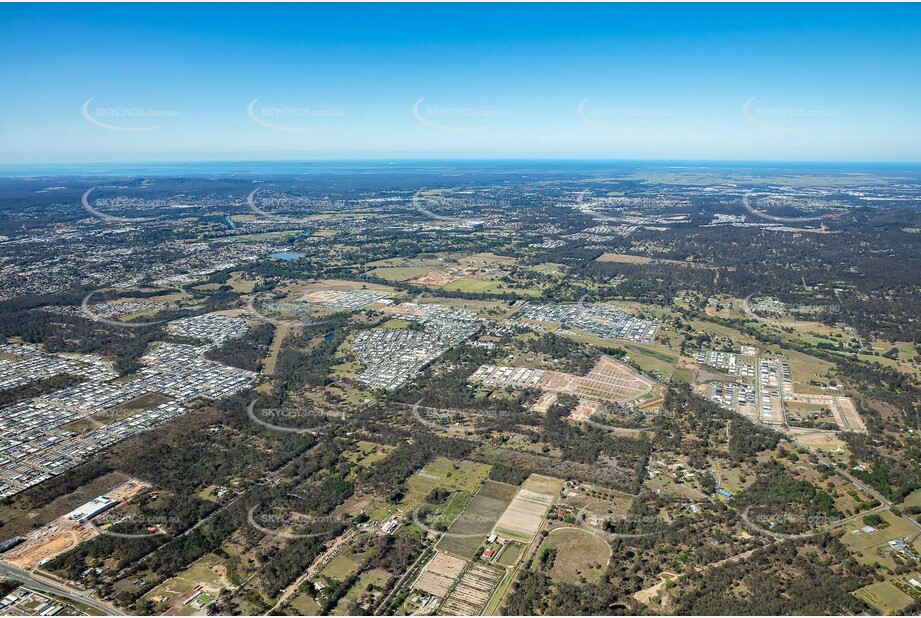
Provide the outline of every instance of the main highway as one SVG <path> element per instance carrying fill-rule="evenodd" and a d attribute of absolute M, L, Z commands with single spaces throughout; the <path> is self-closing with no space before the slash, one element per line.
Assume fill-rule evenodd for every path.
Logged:
<path fill-rule="evenodd" d="M 88 606 L 101 612 L 105 615 L 119 616 L 124 614 L 110 605 L 93 597 L 91 591 L 83 591 L 33 572 L 12 565 L 6 562 L 0 561 L 0 576 L 17 581 L 39 592 L 51 594 L 84 605 Z"/>

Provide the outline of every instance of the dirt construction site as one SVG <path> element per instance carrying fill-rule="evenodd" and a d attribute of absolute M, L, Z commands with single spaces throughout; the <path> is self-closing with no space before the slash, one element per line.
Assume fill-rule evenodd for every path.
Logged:
<path fill-rule="evenodd" d="M 49 560 L 76 547 L 80 544 L 97 536 L 100 532 L 90 521 L 84 522 L 68 519 L 65 514 L 49 523 L 28 533 L 23 542 L 3 555 L 4 561 L 21 568 L 30 569 L 40 566 Z M 150 486 L 145 483 L 135 480 L 128 480 L 103 495 L 122 504 L 127 502 Z"/>
<path fill-rule="evenodd" d="M 586 376 L 578 376 L 557 371 L 488 365 L 481 366 L 471 377 L 472 381 L 495 387 L 521 388 L 536 387 L 550 393 L 570 394 L 582 399 L 606 403 L 623 403 L 643 398 L 659 386 L 656 381 L 637 372 L 630 367 L 606 355 L 601 357 L 597 363 Z"/>

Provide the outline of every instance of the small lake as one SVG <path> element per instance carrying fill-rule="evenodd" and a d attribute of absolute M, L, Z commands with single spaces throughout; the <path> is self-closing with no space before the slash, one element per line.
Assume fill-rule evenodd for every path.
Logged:
<path fill-rule="evenodd" d="M 305 257 L 306 254 L 297 252 L 277 252 L 269 255 L 269 257 L 282 260 L 289 261 L 296 260 Z"/>

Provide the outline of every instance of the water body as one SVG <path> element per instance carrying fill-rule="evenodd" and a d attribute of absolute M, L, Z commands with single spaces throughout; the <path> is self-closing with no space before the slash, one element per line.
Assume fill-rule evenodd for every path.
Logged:
<path fill-rule="evenodd" d="M 289 252 L 278 252 L 270 254 L 269 257 L 286 261 L 291 261 L 299 259 L 305 257 L 306 254 L 297 252 Z"/>
<path fill-rule="evenodd" d="M 335 174 L 395 174 L 495 173 L 499 172 L 540 173 L 558 172 L 607 173 L 612 170 L 665 169 L 711 170 L 715 169 L 754 170 L 762 172 L 781 170 L 787 172 L 791 170 L 854 171 L 884 171 L 919 172 L 921 166 L 917 163 L 788 162 L 752 161 L 612 160 L 497 159 L 432 160 L 397 159 L 389 160 L 303 161 L 224 161 L 40 164 L 0 164 L 0 177 L 35 177 L 58 176 L 84 177 L 165 176 L 240 176 L 248 178 L 255 176 Z"/>

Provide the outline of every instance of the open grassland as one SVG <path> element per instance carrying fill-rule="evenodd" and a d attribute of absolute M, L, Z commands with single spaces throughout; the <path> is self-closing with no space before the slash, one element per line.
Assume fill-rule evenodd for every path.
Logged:
<path fill-rule="evenodd" d="M 794 393 L 816 394 L 826 392 L 819 387 L 809 384 L 810 380 L 824 384 L 828 384 L 828 378 L 821 377 L 833 368 L 832 364 L 812 356 L 791 350 L 782 350 L 783 355 L 787 356 L 791 375 L 794 383 Z"/>
<path fill-rule="evenodd" d="M 388 445 L 384 445 L 366 441 L 359 441 L 354 445 L 354 449 L 345 456 L 348 461 L 355 464 L 361 468 L 366 468 L 383 459 L 393 451 L 395 447 Z"/>
<path fill-rule="evenodd" d="M 535 287 L 517 287 L 512 283 L 508 283 L 497 280 L 488 280 L 465 277 L 456 280 L 444 286 L 443 289 L 447 291 L 456 291 L 482 293 L 514 293 L 520 296 L 538 296 L 542 293 L 542 289 Z"/>
<path fill-rule="evenodd" d="M 917 507 L 921 505 L 921 488 L 913 492 L 906 497 L 903 502 L 903 506 Z"/>
<path fill-rule="evenodd" d="M 320 615 L 321 609 L 318 603 L 311 597 L 305 593 L 300 593 L 293 598 L 289 605 L 292 608 L 297 611 L 297 615 L 306 616 L 315 616 Z"/>
<path fill-rule="evenodd" d="M 546 550 L 555 551 L 555 556 L 548 571 L 551 578 L 556 581 L 577 584 L 588 582 L 593 583 L 600 581 L 611 555 L 611 548 L 605 541 L 587 531 L 576 528 L 556 528 L 544 539 L 538 551 L 538 556 Z"/>
<path fill-rule="evenodd" d="M 583 485 L 574 491 L 567 491 L 566 495 L 561 498 L 559 502 L 573 508 L 576 511 L 585 511 L 589 514 L 601 517 L 617 518 L 627 516 L 634 501 L 633 497 L 629 495 L 623 495 L 597 487 L 592 487 Z"/>
<path fill-rule="evenodd" d="M 281 323 L 275 330 L 272 341 L 270 345 L 268 355 L 262 369 L 263 375 L 273 376 L 275 371 L 278 356 L 280 352 L 284 340 L 291 329 L 291 325 L 287 323 Z"/>
<path fill-rule="evenodd" d="M 377 268 L 369 272 L 370 275 L 382 278 L 391 281 L 396 281 L 401 282 L 423 276 L 433 269 L 423 266 L 407 266 L 405 267 L 391 267 Z"/>
<path fill-rule="evenodd" d="M 378 327 L 379 329 L 390 330 L 407 330 L 412 322 L 405 320 L 395 318 L 386 321 Z"/>
<path fill-rule="evenodd" d="M 459 261 L 464 264 L 475 265 L 495 265 L 506 266 L 515 264 L 519 260 L 510 256 L 502 256 L 488 252 L 477 254 L 460 258 Z"/>

